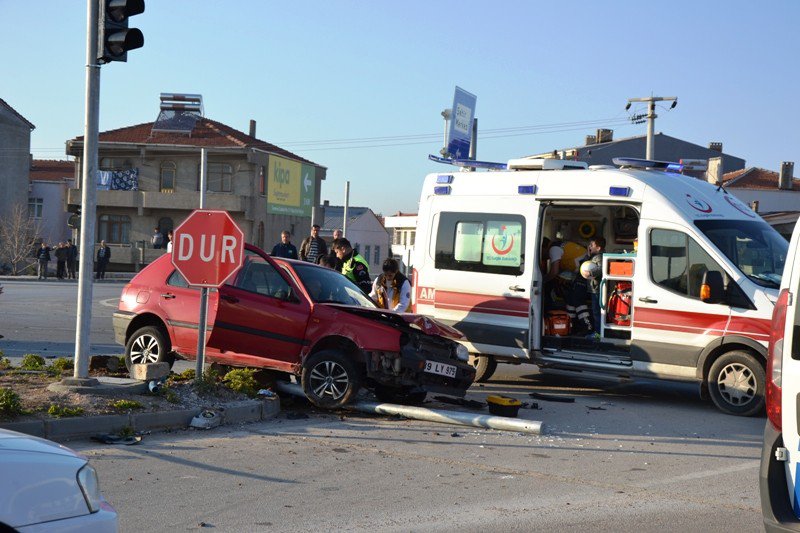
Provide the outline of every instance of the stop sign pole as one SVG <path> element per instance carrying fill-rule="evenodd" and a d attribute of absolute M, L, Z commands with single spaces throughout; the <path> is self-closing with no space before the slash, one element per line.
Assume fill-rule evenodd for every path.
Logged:
<path fill-rule="evenodd" d="M 173 231 L 172 263 L 190 285 L 200 287 L 200 301 L 195 382 L 202 381 L 205 359 L 205 345 L 207 325 L 208 291 L 210 287 L 220 287 L 242 266 L 244 254 L 244 234 L 235 222 L 226 211 L 204 209 L 205 199 L 207 156 L 204 148 L 201 153 L 201 187 L 200 202 L 201 208 L 193 212 Z"/>

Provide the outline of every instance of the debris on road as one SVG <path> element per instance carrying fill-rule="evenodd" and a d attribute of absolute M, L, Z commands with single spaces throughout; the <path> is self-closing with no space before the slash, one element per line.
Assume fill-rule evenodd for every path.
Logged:
<path fill-rule="evenodd" d="M 210 429 L 219 426 L 221 422 L 220 417 L 214 412 L 209 410 L 205 410 L 193 418 L 190 424 L 190 427 L 198 429 Z"/>
<path fill-rule="evenodd" d="M 485 408 L 486 404 L 483 402 L 461 398 L 456 398 L 444 396 L 434 396 L 433 399 L 443 403 L 462 406 L 472 409 L 476 410 Z"/>
<path fill-rule="evenodd" d="M 533 398 L 545 401 L 559 402 L 564 403 L 574 403 L 576 398 L 558 396 L 536 392 L 532 392 L 528 395 Z"/>
<path fill-rule="evenodd" d="M 142 436 L 138 435 L 127 435 L 125 436 L 117 434 L 109 434 L 105 433 L 103 434 L 98 434 L 91 437 L 91 440 L 107 444 L 115 444 L 132 445 L 139 444 L 142 440 Z"/>

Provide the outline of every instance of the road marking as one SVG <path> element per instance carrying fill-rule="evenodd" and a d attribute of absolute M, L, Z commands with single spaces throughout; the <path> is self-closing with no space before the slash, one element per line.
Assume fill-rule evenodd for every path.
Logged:
<path fill-rule="evenodd" d="M 643 488 L 647 488 L 656 486 L 695 480 L 709 477 L 713 477 L 745 470 L 756 469 L 760 466 L 760 460 L 749 460 L 741 463 L 712 470 L 700 472 L 695 472 L 670 478 L 655 480 L 650 482 L 635 484 L 636 487 Z"/>
<path fill-rule="evenodd" d="M 101 299 L 100 304 L 107 307 L 117 308 L 119 304 L 119 298 L 111 298 L 109 299 L 102 300 Z"/>

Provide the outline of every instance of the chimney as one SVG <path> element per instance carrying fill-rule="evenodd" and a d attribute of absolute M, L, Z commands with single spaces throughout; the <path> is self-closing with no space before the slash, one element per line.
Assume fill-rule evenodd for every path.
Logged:
<path fill-rule="evenodd" d="M 596 135 L 586 135 L 585 140 L 585 145 L 592 145 L 597 143 L 597 139 Z"/>
<path fill-rule="evenodd" d="M 708 182 L 714 185 L 718 185 L 722 182 L 723 172 L 722 157 L 714 157 L 708 159 L 708 166 L 706 172 L 706 178 Z"/>
<path fill-rule="evenodd" d="M 330 204 L 329 200 L 324 200 L 323 205 L 323 207 L 329 207 L 330 205 Z"/>
<path fill-rule="evenodd" d="M 723 149 L 723 143 L 721 142 L 709 142 L 708 149 L 714 151 L 721 153 L 722 153 Z"/>
<path fill-rule="evenodd" d="M 757 200 L 755 200 L 750 203 L 750 207 L 753 212 L 758 213 L 759 201 Z"/>
<path fill-rule="evenodd" d="M 256 136 L 256 121 L 252 119 L 249 122 L 249 136 L 255 138 Z"/>
<path fill-rule="evenodd" d="M 611 142 L 613 139 L 613 130 L 609 129 L 597 129 L 596 134 L 596 141 L 598 144 L 607 142 Z"/>
<path fill-rule="evenodd" d="M 778 188 L 781 190 L 793 190 L 793 162 L 782 162 L 778 180 Z"/>

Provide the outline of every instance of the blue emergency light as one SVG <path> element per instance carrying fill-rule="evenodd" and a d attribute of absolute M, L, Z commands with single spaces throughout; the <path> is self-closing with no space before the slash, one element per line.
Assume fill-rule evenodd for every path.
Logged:
<path fill-rule="evenodd" d="M 452 175 L 438 175 L 437 178 L 436 183 L 443 184 L 449 184 L 453 182 L 454 176 Z"/>
<path fill-rule="evenodd" d="M 449 195 L 451 192 L 451 187 L 449 186 L 436 186 L 438 187 L 434 187 L 434 194 L 439 195 Z"/>
<path fill-rule="evenodd" d="M 536 185 L 522 185 L 518 186 L 518 194 L 535 194 L 536 192 Z"/>
<path fill-rule="evenodd" d="M 619 196 L 626 197 L 630 196 L 632 191 L 630 187 L 619 187 L 611 186 L 609 189 L 609 195 L 614 196 Z"/>

